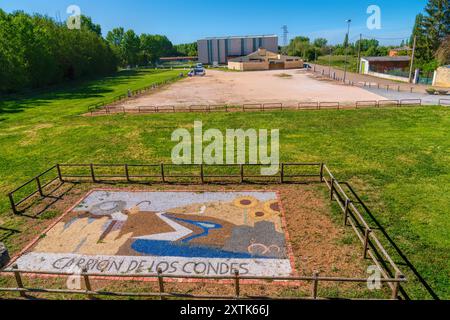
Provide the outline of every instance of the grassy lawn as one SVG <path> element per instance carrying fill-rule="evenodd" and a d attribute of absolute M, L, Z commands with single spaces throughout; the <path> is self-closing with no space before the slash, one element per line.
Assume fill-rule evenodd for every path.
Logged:
<path fill-rule="evenodd" d="M 329 55 L 324 55 L 326 56 L 322 56 L 318 57 L 316 63 L 320 65 L 327 66 L 331 63 L 331 67 L 335 67 L 335 68 L 344 70 L 345 66 L 345 57 L 344 55 L 340 56 L 331 56 L 331 60 Z M 357 57 L 351 56 L 349 54 L 348 59 L 348 71 L 353 72 L 357 72 Z"/>
<path fill-rule="evenodd" d="M 281 128 L 281 161 L 322 161 L 328 163 L 339 179 L 351 183 L 399 246 L 441 298 L 450 298 L 450 240 L 448 236 L 450 228 L 450 183 L 450 109 L 441 107 L 400 108 L 396 109 L 294 112 L 187 114 L 117 115 L 106 117 L 83 117 L 88 106 L 124 93 L 128 89 L 137 89 L 176 75 L 180 71 L 122 71 L 118 76 L 59 89 L 50 93 L 0 101 L 0 194 L 4 195 L 29 178 L 58 162 L 77 163 L 148 163 L 169 162 L 174 143 L 170 142 L 171 132 L 180 127 L 192 128 L 195 120 L 202 120 L 205 128 Z M 5 227 L 21 229 L 24 218 L 12 217 L 6 196 L 0 196 L 0 223 Z M 421 286 L 413 282 L 407 286 L 412 298 L 428 298 Z"/>

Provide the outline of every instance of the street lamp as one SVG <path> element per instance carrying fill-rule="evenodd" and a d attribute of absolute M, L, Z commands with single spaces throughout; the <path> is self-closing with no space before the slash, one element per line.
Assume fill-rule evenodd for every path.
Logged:
<path fill-rule="evenodd" d="M 350 25 L 352 21 L 353 20 L 349 19 L 345 21 L 348 25 L 348 29 L 346 37 L 345 50 L 345 57 L 344 74 L 343 81 L 345 84 L 346 79 L 347 69 L 348 57 L 348 53 L 349 39 Z"/>

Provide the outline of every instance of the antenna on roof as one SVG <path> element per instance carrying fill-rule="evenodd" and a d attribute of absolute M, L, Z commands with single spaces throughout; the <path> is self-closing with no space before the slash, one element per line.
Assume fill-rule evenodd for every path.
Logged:
<path fill-rule="evenodd" d="M 287 46 L 288 44 L 288 33 L 289 35 L 288 27 L 287 25 L 283 25 L 281 29 L 283 30 L 283 46 Z"/>

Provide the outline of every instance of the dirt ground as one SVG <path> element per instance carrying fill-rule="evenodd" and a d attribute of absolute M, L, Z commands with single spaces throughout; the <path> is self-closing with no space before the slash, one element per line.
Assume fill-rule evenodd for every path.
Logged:
<path fill-rule="evenodd" d="M 170 185 L 144 186 L 140 185 L 123 187 L 119 189 L 160 191 L 166 190 L 207 191 L 234 191 L 265 190 L 278 191 L 285 214 L 290 244 L 292 248 L 297 276 L 311 276 L 313 272 L 319 272 L 320 276 L 337 277 L 366 277 L 367 262 L 362 259 L 360 245 L 355 241 L 356 237 L 351 230 L 343 227 L 333 221 L 331 207 L 324 194 L 321 185 L 291 185 L 232 185 L 222 186 L 204 185 L 184 186 Z M 32 209 L 28 212 L 31 217 L 24 217 L 27 221 L 27 226 L 23 228 L 21 233 L 12 240 L 15 247 L 20 249 L 11 252 L 11 256 L 15 255 L 29 243 L 37 237 L 65 211 L 69 208 L 89 190 L 101 188 L 111 188 L 111 185 L 98 185 L 83 184 L 74 186 L 66 186 L 67 192 L 60 194 L 62 199 L 52 204 L 43 213 L 39 213 L 41 218 L 34 216 L 39 212 Z M 253 284 L 243 285 L 243 292 L 248 295 L 262 295 L 273 294 L 277 296 L 295 296 L 309 294 L 310 284 L 306 282 L 293 287 L 282 284 L 278 286 L 263 284 Z M 225 294 L 232 294 L 234 287 L 208 283 L 184 283 L 181 287 L 169 283 L 167 287 L 174 292 L 186 292 L 198 294 L 218 294 L 218 287 Z M 322 283 L 321 288 L 323 295 L 329 296 L 346 294 L 352 296 L 360 296 L 360 290 L 364 291 L 365 285 L 355 284 Z M 93 283 L 95 289 L 115 288 L 124 292 L 128 287 L 136 289 L 140 285 L 126 284 L 100 280 Z M 52 279 L 33 278 L 26 281 L 29 285 L 33 283 L 42 286 L 54 285 L 60 280 Z M 12 277 L 6 277 L 8 283 L 14 284 Z M 45 212 L 52 212 L 51 217 L 45 218 Z M 0 277 L 0 284 L 5 281 L 5 277 Z M 150 287 L 146 285 L 140 284 L 148 291 Z M 0 293 L 0 297 L 6 297 L 6 293 Z"/>
<path fill-rule="evenodd" d="M 177 82 L 157 91 L 128 100 L 119 105 L 132 108 L 151 106 L 179 106 L 202 105 L 240 105 L 248 103 L 279 103 L 296 105 L 300 102 L 308 102 L 313 101 L 350 103 L 359 100 L 383 100 L 383 97 L 360 88 L 341 85 L 335 82 L 317 80 L 304 70 L 280 70 L 249 72 L 228 72 L 213 70 L 208 70 L 205 77 L 188 78 Z"/>

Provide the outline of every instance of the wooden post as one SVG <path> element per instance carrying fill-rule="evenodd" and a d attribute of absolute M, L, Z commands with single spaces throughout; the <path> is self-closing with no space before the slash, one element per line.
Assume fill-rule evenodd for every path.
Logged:
<path fill-rule="evenodd" d="M 18 270 L 18 268 L 17 264 L 14 264 L 12 267 L 14 271 L 15 281 L 16 279 L 17 287 L 20 289 L 24 289 L 24 288 L 20 273 Z M 24 298 L 28 297 L 24 291 L 20 291 L 20 296 Z"/>
<path fill-rule="evenodd" d="M 320 182 L 324 182 L 324 163 L 321 163 L 320 174 Z"/>
<path fill-rule="evenodd" d="M 281 164 L 280 177 L 280 183 L 283 184 L 284 184 L 284 171 L 285 167 L 284 163 Z"/>
<path fill-rule="evenodd" d="M 349 206 L 351 202 L 351 200 L 347 199 L 345 204 L 344 217 L 344 226 L 347 226 L 348 216 L 349 210 Z"/>
<path fill-rule="evenodd" d="M 95 177 L 94 166 L 93 164 L 90 164 L 90 169 L 92 180 L 95 184 L 97 182 Z"/>
<path fill-rule="evenodd" d="M 39 193 L 41 197 L 45 197 L 44 196 L 41 183 L 39 177 L 37 177 L 35 178 L 38 190 Z"/>
<path fill-rule="evenodd" d="M 240 297 L 240 284 L 239 271 L 237 270 L 234 271 L 235 277 L 235 295 L 236 299 L 239 299 Z"/>
<path fill-rule="evenodd" d="M 59 182 L 63 182 L 62 174 L 61 171 L 60 164 L 57 164 L 56 166 L 59 180 L 61 181 Z"/>
<path fill-rule="evenodd" d="M 132 180 L 130 180 L 129 169 L 128 164 L 125 164 L 124 167 L 126 178 L 128 183 L 129 182 Z"/>
<path fill-rule="evenodd" d="M 160 267 L 157 272 L 158 272 L 158 279 L 160 295 L 160 300 L 164 300 L 164 298 L 162 294 L 165 293 L 164 282 L 163 276 L 162 274 L 162 270 Z"/>
<path fill-rule="evenodd" d="M 318 281 L 319 273 L 320 272 L 315 271 L 313 274 L 312 294 L 312 298 L 316 300 L 318 295 L 318 285 L 319 279 Z"/>
<path fill-rule="evenodd" d="M 369 248 L 369 236 L 371 232 L 371 229 L 367 229 L 365 230 L 364 245 L 364 252 L 363 256 L 365 260 L 367 257 L 367 252 Z"/>
<path fill-rule="evenodd" d="M 83 268 L 82 273 L 83 273 L 83 277 L 85 285 L 86 291 L 89 300 L 90 299 L 94 299 L 94 296 L 89 292 L 92 292 L 92 289 L 88 274 L 87 268 Z"/>
<path fill-rule="evenodd" d="M 161 174 L 161 178 L 163 183 L 164 183 L 166 182 L 164 168 L 164 164 L 162 163 L 160 164 Z"/>
<path fill-rule="evenodd" d="M 14 201 L 13 194 L 12 193 L 8 194 L 8 195 L 11 206 L 11 208 L 13 212 L 13 214 L 18 215 L 18 212 Z"/>
<path fill-rule="evenodd" d="M 400 283 L 396 281 L 393 285 L 394 286 L 392 290 L 392 294 L 391 299 L 393 300 L 397 300 L 398 298 L 398 294 L 400 286 Z M 395 277 L 396 280 L 399 280 L 403 278 L 404 276 L 398 272 L 396 272 Z"/>
<path fill-rule="evenodd" d="M 200 166 L 200 174 L 201 182 L 203 185 L 205 181 L 204 178 L 204 166 L 202 163 Z"/>
<path fill-rule="evenodd" d="M 334 191 L 334 178 L 331 178 L 330 197 L 331 201 L 333 201 Z"/>

